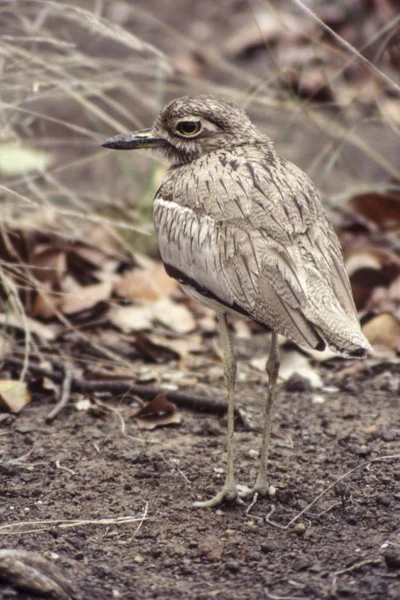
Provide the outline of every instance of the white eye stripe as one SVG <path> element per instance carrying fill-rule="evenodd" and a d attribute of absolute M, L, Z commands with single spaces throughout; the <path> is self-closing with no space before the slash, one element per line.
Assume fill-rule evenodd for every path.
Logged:
<path fill-rule="evenodd" d="M 203 120 L 203 129 L 207 130 L 208 131 L 220 131 L 220 128 L 215 124 L 209 121 L 205 120 L 204 122 Z"/>

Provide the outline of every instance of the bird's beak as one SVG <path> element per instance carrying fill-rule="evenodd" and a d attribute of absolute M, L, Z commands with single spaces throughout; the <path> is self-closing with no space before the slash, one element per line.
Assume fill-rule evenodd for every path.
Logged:
<path fill-rule="evenodd" d="M 133 132 L 120 134 L 113 137 L 102 143 L 102 146 L 107 148 L 119 150 L 126 150 L 150 148 L 160 140 L 154 136 L 151 128 Z"/>

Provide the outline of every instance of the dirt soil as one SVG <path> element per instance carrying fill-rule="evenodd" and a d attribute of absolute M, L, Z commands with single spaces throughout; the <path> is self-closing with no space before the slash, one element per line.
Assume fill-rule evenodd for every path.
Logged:
<path fill-rule="evenodd" d="M 148 431 L 139 430 L 132 417 L 132 408 L 123 403 L 109 404 L 115 410 L 100 415 L 78 410 L 71 403 L 52 424 L 45 424 L 45 417 L 54 402 L 38 396 L 18 417 L 2 414 L 0 436 L 2 451 L 1 475 L 1 524 L 58 519 L 95 521 L 133 516 L 138 519 L 130 523 L 101 523 L 20 525 L 14 530 L 0 529 L 2 547 L 35 551 L 55 562 L 85 600 L 117 598 L 273 599 L 314 600 L 323 598 L 400 599 L 400 448 L 399 373 L 381 368 L 360 379 L 347 378 L 336 393 L 321 392 L 325 402 L 315 402 L 315 394 L 308 389 L 293 391 L 282 385 L 276 407 L 270 461 L 270 481 L 277 490 L 274 498 L 258 501 L 247 513 L 248 505 L 225 505 L 217 510 L 193 508 L 193 500 L 210 497 L 223 484 L 225 419 L 182 410 L 182 424 Z M 238 482 L 250 485 L 255 479 L 260 433 L 238 423 L 235 440 Z M 237 403 L 251 411 L 261 424 L 261 402 L 266 386 L 240 382 Z M 0 586 L 0 598 L 23 600 L 34 597 L 3 582 Z M 204 382 L 201 391 L 212 396 L 215 389 Z M 325 489 L 325 494 L 303 514 L 299 514 Z M 125 420 L 126 432 L 121 434 L 121 419 Z M 224 389 L 222 377 L 217 386 Z"/>

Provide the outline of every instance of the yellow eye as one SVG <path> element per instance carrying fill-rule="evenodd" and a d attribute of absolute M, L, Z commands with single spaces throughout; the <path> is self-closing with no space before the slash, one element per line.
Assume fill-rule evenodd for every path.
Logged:
<path fill-rule="evenodd" d="M 201 131 L 201 121 L 180 121 L 176 126 L 177 132 L 182 135 L 188 137 L 193 136 L 197 134 Z"/>

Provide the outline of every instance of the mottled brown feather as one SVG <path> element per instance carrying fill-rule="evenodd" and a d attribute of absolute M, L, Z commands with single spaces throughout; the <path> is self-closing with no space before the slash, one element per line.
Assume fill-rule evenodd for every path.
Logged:
<path fill-rule="evenodd" d="M 322 348 L 321 339 L 336 352 L 345 355 L 363 355 L 370 347 L 360 329 L 338 239 L 327 219 L 315 187 L 306 174 L 293 164 L 277 156 L 270 140 L 254 127 L 243 112 L 222 100 L 201 96 L 176 100 L 163 111 L 154 126 L 153 134 L 163 137 L 163 151 L 167 139 L 170 147 L 166 153 L 173 163 L 155 197 L 154 219 L 162 260 L 172 269 L 202 290 L 205 297 L 218 298 L 223 306 L 240 307 L 243 313 L 306 347 Z M 177 138 L 173 133 L 176 118 L 195 115 L 216 125 L 222 131 L 192 140 Z"/>

